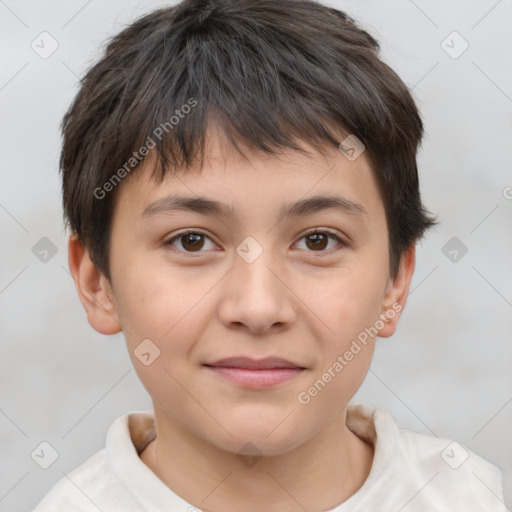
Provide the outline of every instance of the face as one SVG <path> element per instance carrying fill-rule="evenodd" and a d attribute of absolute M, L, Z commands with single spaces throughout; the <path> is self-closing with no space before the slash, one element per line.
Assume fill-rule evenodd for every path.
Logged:
<path fill-rule="evenodd" d="M 117 320 L 122 327 L 134 367 L 152 399 L 158 416 L 227 451 L 238 452 L 249 441 L 267 455 L 283 454 L 320 433 L 340 416 L 368 372 L 376 335 L 389 336 L 394 330 L 408 282 L 401 271 L 395 280 L 389 275 L 388 238 L 384 208 L 374 177 L 364 153 L 352 162 L 337 150 L 324 157 L 311 149 L 309 157 L 287 149 L 276 158 L 244 147 L 247 160 L 221 146 L 218 139 L 210 139 L 209 156 L 201 172 L 170 176 L 160 183 L 152 179 L 150 160 L 119 189 L 111 233 L 111 315 L 102 322 Z M 99 319 L 90 321 L 100 331 Z"/>

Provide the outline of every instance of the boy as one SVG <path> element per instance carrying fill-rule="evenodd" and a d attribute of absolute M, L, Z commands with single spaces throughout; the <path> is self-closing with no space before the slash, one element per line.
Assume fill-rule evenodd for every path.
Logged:
<path fill-rule="evenodd" d="M 63 124 L 64 143 L 61 157 L 64 209 L 70 225 L 69 265 L 91 326 L 104 335 L 123 331 L 135 370 L 152 399 L 154 412 L 133 412 L 115 420 L 107 435 L 106 447 L 68 475 L 39 504 L 35 511 L 300 511 L 505 511 L 499 470 L 472 452 L 459 465 L 446 463 L 464 449 L 455 442 L 399 430 L 387 411 L 349 402 L 366 376 L 377 337 L 391 337 L 404 308 L 414 268 L 415 244 L 434 222 L 421 204 L 415 155 L 424 130 L 417 108 L 404 83 L 378 57 L 378 43 L 342 12 L 310 1 L 189 0 L 147 15 L 113 38 L 103 58 L 88 72 Z"/>

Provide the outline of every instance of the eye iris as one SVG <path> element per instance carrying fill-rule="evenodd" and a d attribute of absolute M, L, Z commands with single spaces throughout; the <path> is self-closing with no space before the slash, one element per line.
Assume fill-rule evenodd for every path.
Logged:
<path fill-rule="evenodd" d="M 203 234 L 187 234 L 182 237 L 182 246 L 187 250 L 191 249 L 193 251 L 202 248 L 204 244 L 204 240 L 202 240 Z M 190 242 L 190 247 L 189 245 Z"/>
<path fill-rule="evenodd" d="M 308 248 L 324 249 L 327 245 L 328 237 L 326 234 L 322 233 L 316 233 L 306 236 Z M 312 246 L 309 245 L 309 242 L 313 242 Z"/>

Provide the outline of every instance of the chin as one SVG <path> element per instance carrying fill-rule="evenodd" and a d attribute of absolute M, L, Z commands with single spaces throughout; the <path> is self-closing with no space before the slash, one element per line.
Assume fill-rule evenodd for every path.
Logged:
<path fill-rule="evenodd" d="M 217 445 L 218 447 L 238 455 L 249 456 L 279 456 L 291 451 L 298 446 L 307 440 L 307 434 L 300 432 L 297 425 L 293 425 L 291 421 L 287 426 L 280 424 L 284 418 L 281 418 L 277 421 L 264 421 L 260 418 L 259 420 L 249 425 L 245 424 L 242 425 L 234 423 L 225 426 L 233 437 L 226 435 Z"/>

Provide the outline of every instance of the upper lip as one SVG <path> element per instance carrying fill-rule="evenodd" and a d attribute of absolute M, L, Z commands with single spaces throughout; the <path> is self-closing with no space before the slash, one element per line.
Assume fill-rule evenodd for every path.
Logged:
<path fill-rule="evenodd" d="M 269 357 L 261 359 L 254 359 L 242 356 L 240 357 L 234 357 L 221 359 L 210 363 L 205 363 L 206 366 L 219 367 L 226 367 L 248 369 L 264 369 L 287 368 L 304 368 L 304 367 L 284 359 L 276 357 Z"/>

